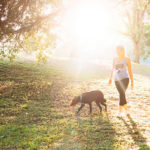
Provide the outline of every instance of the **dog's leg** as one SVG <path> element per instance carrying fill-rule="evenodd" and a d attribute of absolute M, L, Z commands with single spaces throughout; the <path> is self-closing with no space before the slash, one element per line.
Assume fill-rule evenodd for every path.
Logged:
<path fill-rule="evenodd" d="M 78 110 L 76 114 L 78 114 L 80 111 L 85 105 L 86 104 L 81 104 L 81 105 Z"/>
<path fill-rule="evenodd" d="M 101 107 L 99 102 L 96 102 L 96 103 L 100 110 L 101 113 L 102 111 L 102 107 Z"/>
<path fill-rule="evenodd" d="M 105 106 L 105 110 L 107 113 L 107 104 L 106 106 L 105 102 L 100 103 L 104 106 Z"/>
<path fill-rule="evenodd" d="M 92 105 L 93 104 L 89 103 L 90 111 L 90 115 L 92 112 Z"/>

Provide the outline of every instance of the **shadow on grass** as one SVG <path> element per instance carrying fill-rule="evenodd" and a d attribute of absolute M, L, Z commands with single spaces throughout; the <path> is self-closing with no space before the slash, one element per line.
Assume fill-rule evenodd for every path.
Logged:
<path fill-rule="evenodd" d="M 101 116 L 91 119 L 79 120 L 79 125 L 77 130 L 78 132 L 78 134 L 82 142 L 84 142 L 84 148 L 87 150 L 96 149 L 94 150 L 103 149 L 111 149 L 111 150 L 115 149 L 114 144 L 115 146 L 115 133 L 116 133 L 114 129 L 113 130 L 113 125 L 109 119 L 105 116 Z"/>
<path fill-rule="evenodd" d="M 114 129 L 113 130 L 113 125 L 109 119 L 104 115 L 105 116 L 101 116 L 92 118 L 82 118 L 78 117 L 77 119 L 78 120 L 73 123 L 75 124 L 71 123 L 67 130 L 70 132 L 70 136 L 67 137 L 69 138 L 64 139 L 64 140 L 61 145 L 53 147 L 53 150 L 80 150 L 78 149 L 83 150 L 114 150 L 116 149 L 115 145 L 116 141 L 115 136 L 116 133 Z"/>
<path fill-rule="evenodd" d="M 124 123 L 128 130 L 128 132 L 132 137 L 132 138 L 134 141 L 136 145 L 138 145 L 140 150 L 150 150 L 150 148 L 146 143 L 147 141 L 146 140 L 137 127 L 137 125 L 134 121 L 130 115 L 128 115 L 128 117 L 130 124 L 125 121 L 125 119 L 121 118 L 121 119 Z M 131 128 L 130 126 L 131 123 Z"/>

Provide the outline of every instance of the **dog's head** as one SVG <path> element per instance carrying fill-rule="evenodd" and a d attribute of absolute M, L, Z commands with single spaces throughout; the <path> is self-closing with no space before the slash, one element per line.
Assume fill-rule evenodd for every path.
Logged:
<path fill-rule="evenodd" d="M 70 105 L 70 106 L 75 107 L 78 102 L 79 104 L 80 98 L 81 97 L 77 96 L 75 97 L 74 97 Z"/>

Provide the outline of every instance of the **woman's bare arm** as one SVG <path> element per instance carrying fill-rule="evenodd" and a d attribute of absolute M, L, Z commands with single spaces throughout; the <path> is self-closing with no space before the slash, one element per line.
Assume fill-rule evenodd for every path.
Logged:
<path fill-rule="evenodd" d="M 128 71 L 131 81 L 131 86 L 133 89 L 133 76 L 131 64 L 131 60 L 128 58 L 126 58 L 127 65 L 128 67 Z"/>
<path fill-rule="evenodd" d="M 115 60 L 114 58 L 113 60 L 113 65 L 110 76 L 109 83 L 110 85 L 112 83 L 112 79 L 114 70 Z"/>

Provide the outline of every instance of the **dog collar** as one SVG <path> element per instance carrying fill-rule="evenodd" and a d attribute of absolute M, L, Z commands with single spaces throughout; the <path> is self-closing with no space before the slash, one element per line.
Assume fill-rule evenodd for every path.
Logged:
<path fill-rule="evenodd" d="M 82 93 L 80 96 L 80 103 L 82 100 Z"/>

